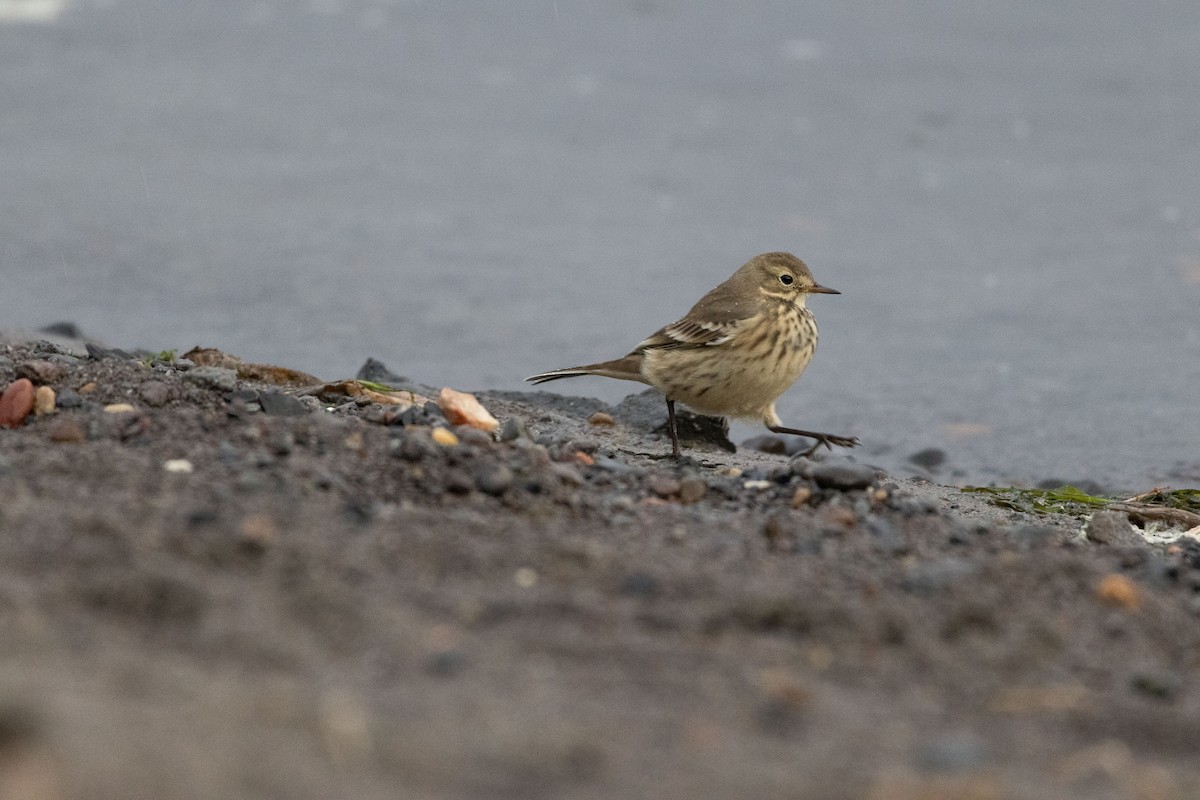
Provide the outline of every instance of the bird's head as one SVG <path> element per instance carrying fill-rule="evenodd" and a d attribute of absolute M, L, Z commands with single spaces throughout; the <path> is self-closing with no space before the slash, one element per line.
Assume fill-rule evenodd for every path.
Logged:
<path fill-rule="evenodd" d="M 783 252 L 773 252 L 759 255 L 749 261 L 741 269 L 753 278 L 759 289 L 765 296 L 786 301 L 802 303 L 806 295 L 815 293 L 830 294 L 841 294 L 836 290 L 822 286 L 816 282 L 807 266 L 800 259 L 789 253 Z"/>

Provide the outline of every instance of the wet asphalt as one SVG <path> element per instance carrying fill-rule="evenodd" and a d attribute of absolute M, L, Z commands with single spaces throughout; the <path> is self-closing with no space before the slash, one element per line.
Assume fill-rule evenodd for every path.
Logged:
<path fill-rule="evenodd" d="M 525 374 L 621 354 L 760 251 L 792 250 L 842 296 L 813 299 L 823 338 L 812 368 L 779 404 L 788 424 L 862 437 L 861 458 L 907 475 L 913 453 L 933 447 L 946 455 L 930 476 L 949 483 L 1092 481 L 1115 490 L 1200 484 L 1200 5 L 1184 0 L 1076 4 L 923 2 L 695 4 L 663 0 L 490 2 L 77 2 L 41 21 L 15 21 L 12 0 L 0 3 L 0 325 L 30 327 L 66 318 L 110 343 L 159 349 L 203 344 L 333 377 L 351 376 L 368 355 L 426 383 L 515 390 Z M 613 401 L 635 387 L 590 379 L 553 387 Z"/>

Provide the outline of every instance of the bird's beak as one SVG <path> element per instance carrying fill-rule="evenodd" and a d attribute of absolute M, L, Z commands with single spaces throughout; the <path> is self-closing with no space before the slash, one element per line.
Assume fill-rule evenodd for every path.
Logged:
<path fill-rule="evenodd" d="M 840 291 L 823 286 L 819 284 L 815 284 L 808 289 L 808 293 L 835 294 L 841 294 Z"/>

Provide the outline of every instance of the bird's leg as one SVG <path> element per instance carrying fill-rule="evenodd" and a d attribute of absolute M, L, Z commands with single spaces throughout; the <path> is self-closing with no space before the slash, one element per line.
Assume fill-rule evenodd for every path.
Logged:
<path fill-rule="evenodd" d="M 808 458 L 822 446 L 826 447 L 831 450 L 833 445 L 844 447 L 854 447 L 860 444 L 859 440 L 855 437 L 849 437 L 784 427 L 779 425 L 768 425 L 768 430 L 774 433 L 797 435 L 802 436 L 816 440 L 813 446 L 800 455 Z"/>
<path fill-rule="evenodd" d="M 681 450 L 677 430 L 675 410 L 675 404 L 672 399 L 668 398 L 666 400 L 668 412 L 668 426 L 672 444 L 672 457 L 677 460 L 681 458 Z"/>

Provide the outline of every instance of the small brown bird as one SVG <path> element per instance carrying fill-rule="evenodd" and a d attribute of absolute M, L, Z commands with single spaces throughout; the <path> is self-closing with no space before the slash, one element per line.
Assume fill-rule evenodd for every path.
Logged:
<path fill-rule="evenodd" d="M 809 456 L 821 446 L 858 446 L 856 438 L 783 427 L 774 403 L 800 376 L 813 356 L 818 338 L 816 321 L 805 305 L 808 294 L 841 294 L 816 283 L 806 264 L 789 253 L 775 252 L 757 255 L 704 297 L 681 319 L 650 335 L 623 358 L 537 374 L 526 379 L 534 384 L 581 375 L 595 375 L 645 383 L 661 391 L 666 398 L 673 457 L 681 454 L 675 418 L 675 402 L 680 402 L 702 414 L 761 421 L 774 433 L 799 435 L 817 440 L 803 455 Z"/>

